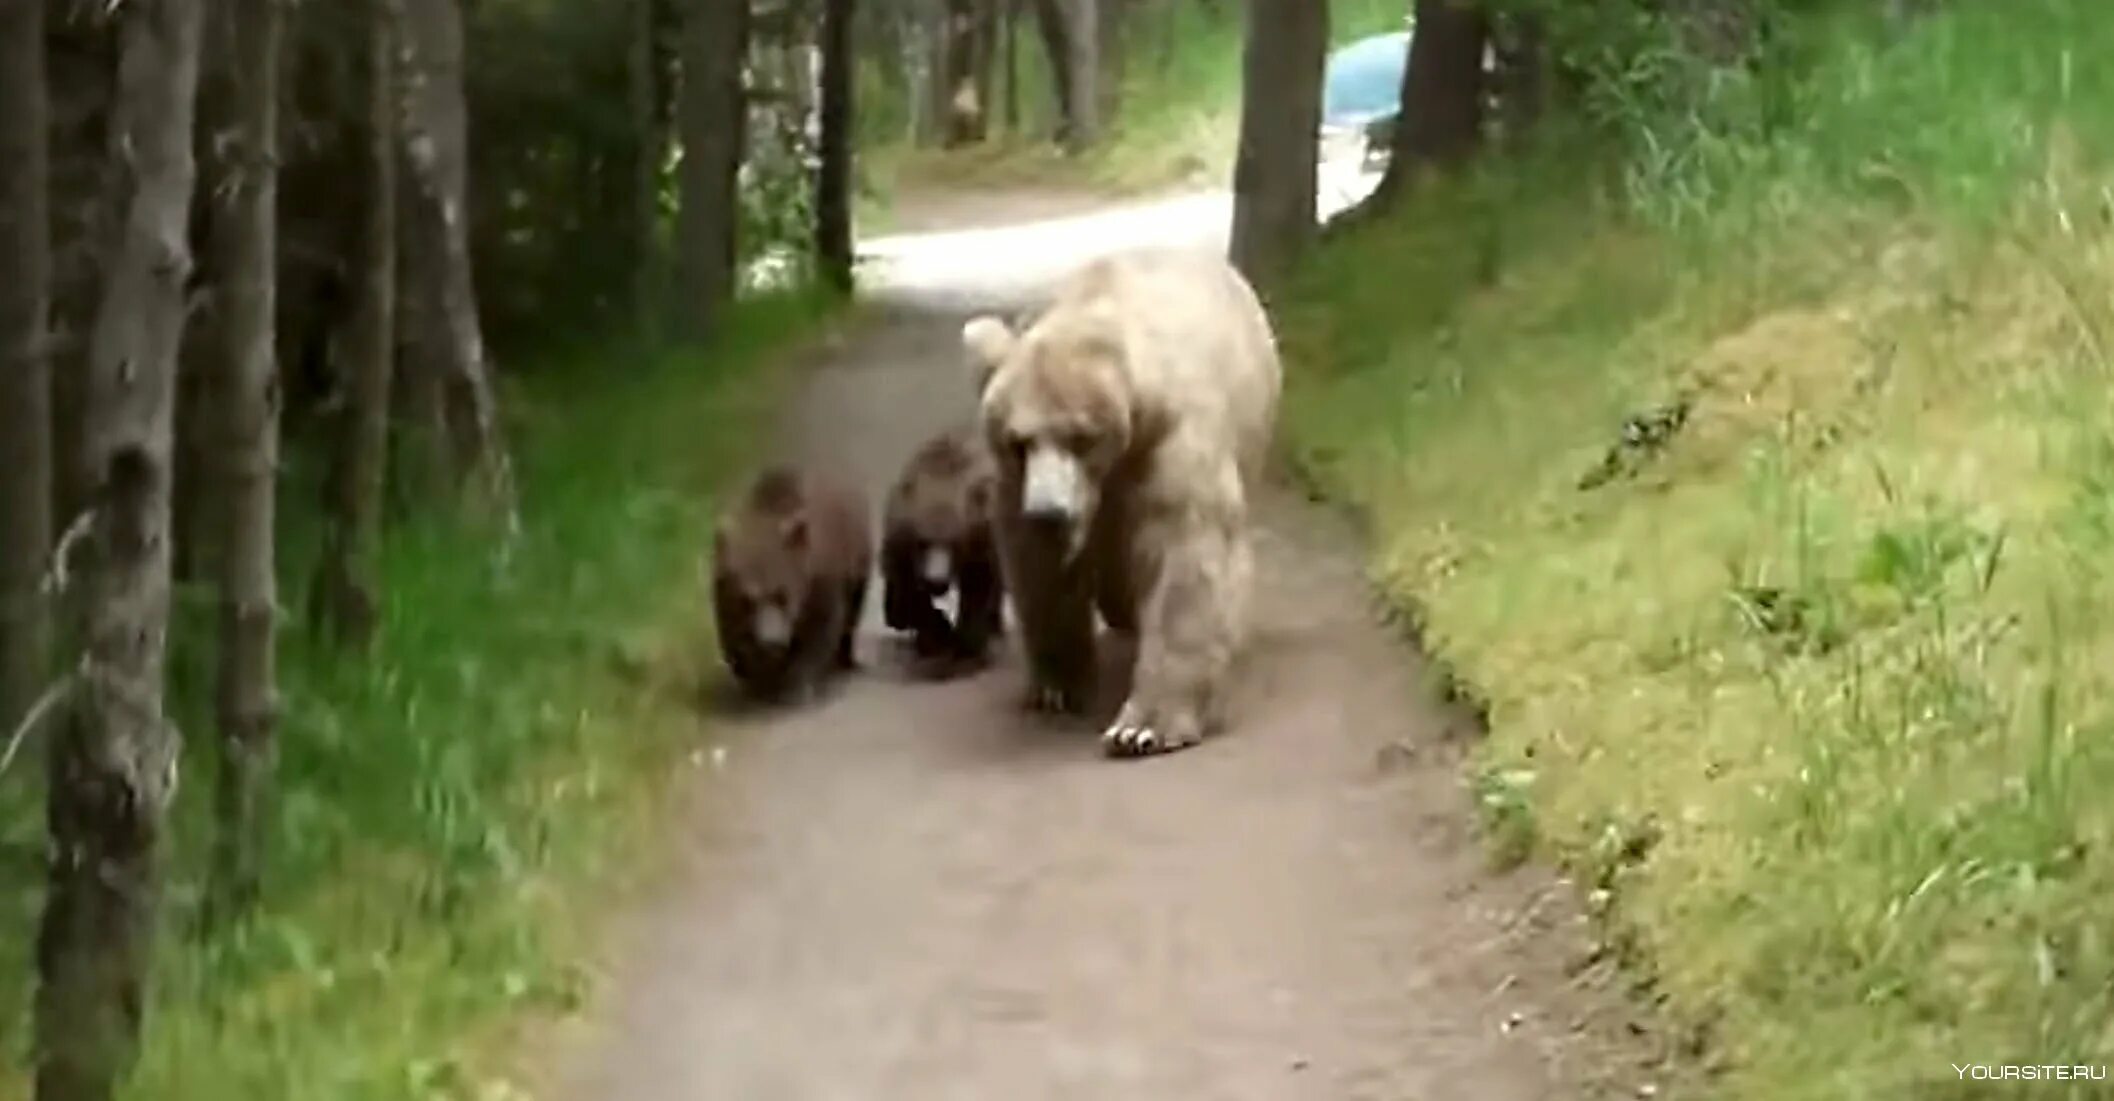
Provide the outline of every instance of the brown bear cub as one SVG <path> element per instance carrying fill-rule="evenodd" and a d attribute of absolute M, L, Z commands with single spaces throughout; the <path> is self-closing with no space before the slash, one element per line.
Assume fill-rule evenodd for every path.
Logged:
<path fill-rule="evenodd" d="M 714 610 L 725 661 L 744 690 L 761 699 L 813 699 L 831 673 L 856 667 L 853 642 L 874 558 L 867 500 L 858 490 L 817 473 L 788 465 L 772 465 L 759 473 L 716 527 L 712 573 Z"/>
<path fill-rule="evenodd" d="M 987 658 L 992 640 L 1003 632 L 1003 586 L 991 518 L 996 472 L 979 440 L 965 427 L 935 435 L 911 456 L 885 503 L 881 557 L 885 621 L 891 629 L 911 633 L 916 655 L 929 663 L 978 664 Z M 951 593 L 956 609 L 951 620 L 942 605 Z"/>

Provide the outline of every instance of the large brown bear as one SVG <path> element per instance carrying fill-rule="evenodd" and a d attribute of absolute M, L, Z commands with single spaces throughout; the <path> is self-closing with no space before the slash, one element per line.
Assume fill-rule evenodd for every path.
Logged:
<path fill-rule="evenodd" d="M 881 568 L 885 623 L 892 629 L 911 633 L 919 658 L 960 666 L 983 662 L 995 637 L 1002 632 L 1003 586 L 991 517 L 997 475 L 979 435 L 964 427 L 937 433 L 912 454 L 884 504 Z M 941 604 L 951 593 L 956 609 L 951 620 Z"/>
<path fill-rule="evenodd" d="M 760 471 L 716 527 L 712 568 L 713 602 L 723 656 L 740 686 L 762 699 L 812 700 L 831 672 L 856 667 L 853 642 L 874 561 L 867 499 L 857 490 L 832 478 L 791 465 L 777 464 Z"/>
<path fill-rule="evenodd" d="M 1206 254 L 1155 250 L 1120 254 L 1091 263 L 1061 285 L 1050 307 L 1022 334 L 990 316 L 969 321 L 962 335 L 980 391 L 981 420 L 1001 475 L 997 526 L 1006 581 L 1019 616 L 1030 668 L 1030 707 L 1074 712 L 1087 705 L 1095 671 L 1094 610 L 1114 629 L 1139 636 L 1131 694 L 1102 738 L 1112 755 L 1144 755 L 1192 746 L 1223 722 L 1227 680 L 1245 636 L 1252 569 L 1247 496 L 1270 444 L 1283 380 L 1274 335 L 1255 292 L 1226 261 Z"/>

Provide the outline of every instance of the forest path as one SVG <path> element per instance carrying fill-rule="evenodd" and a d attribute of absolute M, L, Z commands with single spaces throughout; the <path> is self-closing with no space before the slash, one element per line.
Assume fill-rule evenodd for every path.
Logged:
<path fill-rule="evenodd" d="M 1022 673 L 1011 645 L 988 673 L 941 685 L 911 680 L 870 599 L 860 645 L 864 669 L 810 709 L 712 719 L 718 767 L 699 769 L 668 880 L 651 905 L 622 925 L 613 976 L 581 1042 L 568 1046 L 549 1096 L 566 1101 L 990 1101 L 1546 1100 L 1635 1095 L 1650 1076 L 1626 1001 L 1611 992 L 1568 889 L 1533 869 L 1493 876 L 1482 860 L 1458 766 L 1466 722 L 1425 701 L 1419 660 L 1376 621 L 1352 534 L 1282 484 L 1260 491 L 1257 629 L 1228 732 L 1191 751 L 1143 761 L 1104 759 L 1093 722 L 1035 722 L 1015 707 Z M 876 310 L 814 356 L 779 438 L 784 450 L 861 476 L 876 502 L 915 444 L 973 407 L 958 349 L 960 323 L 977 307 L 1020 305 L 1078 261 L 1119 244 L 1223 244 L 1224 196 L 1190 196 L 1045 223 L 876 242 Z"/>

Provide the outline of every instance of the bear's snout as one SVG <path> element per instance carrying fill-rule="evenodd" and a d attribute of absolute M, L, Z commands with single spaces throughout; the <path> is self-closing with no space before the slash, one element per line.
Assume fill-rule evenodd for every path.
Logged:
<path fill-rule="evenodd" d="M 1085 472 L 1075 457 L 1053 447 L 1038 447 L 1029 454 L 1025 466 L 1022 489 L 1021 516 L 1035 525 L 1070 526 L 1082 520 L 1086 505 L 1087 483 Z"/>
<path fill-rule="evenodd" d="M 791 618 L 785 609 L 775 604 L 765 604 L 756 609 L 753 626 L 756 641 L 765 646 L 775 648 L 784 646 L 791 641 L 792 629 Z"/>

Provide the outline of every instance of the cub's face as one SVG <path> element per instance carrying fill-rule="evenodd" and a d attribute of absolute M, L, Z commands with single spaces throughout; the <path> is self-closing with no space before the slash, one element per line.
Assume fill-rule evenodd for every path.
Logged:
<path fill-rule="evenodd" d="M 780 648 L 789 645 L 809 588 L 809 529 L 804 516 L 785 519 L 755 517 L 720 526 L 714 546 L 719 573 L 740 597 L 752 640 L 763 647 Z"/>
<path fill-rule="evenodd" d="M 974 367 L 980 367 L 982 428 L 1000 471 L 1003 504 L 1035 531 L 1062 546 L 1068 559 L 1082 550 L 1102 497 L 1101 488 L 1130 446 L 1130 412 L 1122 381 L 1120 348 L 1114 340 L 1090 329 L 1040 328 L 1019 339 L 994 318 L 972 321 L 964 333 Z"/>
<path fill-rule="evenodd" d="M 993 481 L 988 470 L 970 470 L 951 477 L 922 480 L 907 488 L 901 502 L 918 550 L 918 575 L 927 593 L 938 596 L 953 587 L 956 565 L 955 554 L 974 532 L 989 519 Z"/>

